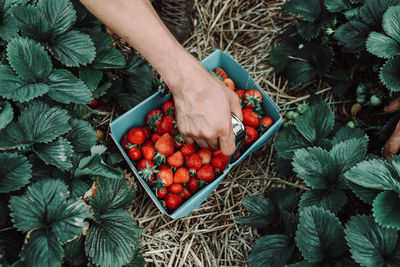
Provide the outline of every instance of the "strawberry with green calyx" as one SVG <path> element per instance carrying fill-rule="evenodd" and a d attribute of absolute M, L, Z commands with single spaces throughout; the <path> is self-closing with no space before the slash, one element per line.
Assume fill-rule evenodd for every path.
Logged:
<path fill-rule="evenodd" d="M 183 190 L 183 185 L 179 183 L 174 183 L 168 187 L 168 191 L 171 193 L 178 194 L 182 192 Z"/>
<path fill-rule="evenodd" d="M 253 111 L 253 109 L 249 108 L 246 108 L 242 109 L 243 116 L 243 120 L 242 123 L 246 126 L 250 126 L 254 128 L 256 128 L 259 126 L 259 122 L 260 122 L 258 114 Z"/>
<path fill-rule="evenodd" d="M 203 181 L 208 183 L 212 182 L 215 178 L 215 172 L 213 166 L 210 164 L 205 164 L 198 170 L 197 171 L 197 178 Z"/>
<path fill-rule="evenodd" d="M 235 91 L 235 85 L 232 79 L 228 78 L 224 79 L 223 81 L 227 87 L 228 86 L 232 91 Z"/>
<path fill-rule="evenodd" d="M 183 165 L 184 161 L 184 157 L 181 151 L 177 151 L 175 152 L 167 158 L 167 162 L 171 167 L 176 168 L 181 167 Z"/>
<path fill-rule="evenodd" d="M 246 137 L 244 141 L 244 144 L 249 145 L 253 143 L 257 140 L 258 136 L 258 134 L 257 130 L 250 126 L 245 126 L 246 132 Z"/>
<path fill-rule="evenodd" d="M 165 133 L 170 133 L 175 127 L 175 119 L 171 116 L 164 116 L 159 123 L 156 130 L 158 134 L 162 135 Z"/>
<path fill-rule="evenodd" d="M 162 110 L 158 109 L 157 109 L 150 111 L 146 116 L 146 124 L 149 128 L 151 131 L 156 132 L 159 125 L 161 121 L 163 115 Z"/>
<path fill-rule="evenodd" d="M 260 108 L 261 106 L 262 101 L 262 97 L 261 93 L 258 90 L 252 89 L 246 91 L 243 97 L 243 101 L 246 106 L 250 108 Z"/>
<path fill-rule="evenodd" d="M 222 69 L 223 68 L 218 67 L 214 69 L 213 72 L 215 75 L 219 75 L 219 77 L 221 77 L 223 79 L 229 78 L 228 77 L 227 73 Z"/>
<path fill-rule="evenodd" d="M 202 165 L 207 164 L 211 162 L 212 154 L 210 150 L 206 148 L 202 148 L 196 153 L 201 157 L 202 161 Z"/>
<path fill-rule="evenodd" d="M 175 105 L 173 101 L 167 101 L 163 103 L 162 108 L 161 108 L 163 112 L 165 115 L 174 117 L 175 116 L 174 112 L 175 108 Z"/>
<path fill-rule="evenodd" d="M 229 160 L 229 156 L 225 155 L 221 153 L 215 157 L 213 157 L 211 163 L 215 170 L 219 171 L 223 171 L 225 168 Z"/>
<path fill-rule="evenodd" d="M 166 158 L 174 153 L 174 148 L 175 148 L 174 144 L 174 140 L 172 136 L 168 133 L 165 133 L 158 139 L 154 146 L 156 151 L 157 151 L 156 155 L 154 157 L 154 162 L 158 165 L 165 163 Z"/>
<path fill-rule="evenodd" d="M 163 199 L 168 193 L 168 191 L 166 187 L 158 187 L 160 188 L 156 188 L 155 193 L 156 191 L 156 195 L 158 199 Z"/>
<path fill-rule="evenodd" d="M 131 129 L 130 129 L 128 133 L 128 143 L 134 145 L 140 145 L 144 142 L 146 138 L 145 134 L 142 129 L 139 128 L 139 127 L 135 127 Z"/>
<path fill-rule="evenodd" d="M 191 168 L 189 168 L 189 174 L 191 177 L 196 176 L 197 173 L 197 169 Z"/>
<path fill-rule="evenodd" d="M 143 159 L 139 162 L 138 167 L 139 173 L 145 181 L 155 180 L 154 179 L 154 174 L 156 174 L 160 171 L 156 169 L 157 167 L 152 161 L 145 159 Z M 145 165 L 145 167 L 142 166 Z"/>
<path fill-rule="evenodd" d="M 156 152 L 155 153 L 155 149 L 153 145 L 145 145 L 141 147 L 143 158 L 150 160 L 153 160 Z"/>
<path fill-rule="evenodd" d="M 186 142 L 184 146 L 181 149 L 182 152 L 184 156 L 188 156 L 196 152 L 196 145 L 194 143 L 192 144 Z"/>
<path fill-rule="evenodd" d="M 186 166 L 190 169 L 198 170 L 203 164 L 203 163 L 202 159 L 198 153 L 193 153 L 188 156 L 186 160 Z"/>
<path fill-rule="evenodd" d="M 133 161 L 137 161 L 141 159 L 142 158 L 142 154 L 140 149 L 139 148 L 134 146 L 135 147 L 133 147 L 128 151 L 128 155 L 131 160 Z"/>
<path fill-rule="evenodd" d="M 262 133 L 269 129 L 273 124 L 273 120 L 268 116 L 266 116 L 261 119 L 261 122 L 259 126 L 258 131 Z"/>
<path fill-rule="evenodd" d="M 183 198 L 180 196 L 175 194 L 169 193 L 165 198 L 164 202 L 164 206 L 167 210 L 171 211 L 175 211 L 176 209 L 180 207 L 183 201 Z"/>
<path fill-rule="evenodd" d="M 182 148 L 185 143 L 184 139 L 181 134 L 176 134 L 178 135 L 174 136 L 175 144 L 175 148 L 180 149 L 178 148 Z"/>
<path fill-rule="evenodd" d="M 222 78 L 220 73 L 215 73 L 211 71 L 208 72 L 214 77 L 222 81 L 225 79 L 223 78 Z"/>
<path fill-rule="evenodd" d="M 245 92 L 246 91 L 239 89 L 241 90 L 238 90 L 235 92 L 238 96 L 241 101 L 241 103 L 244 96 Z"/>
<path fill-rule="evenodd" d="M 165 168 L 159 169 L 157 174 L 156 175 L 157 180 L 161 186 L 168 187 L 174 182 L 173 179 L 173 173 L 172 169 L 167 167 L 168 168 Z"/>
<path fill-rule="evenodd" d="M 190 191 L 185 187 L 184 186 L 182 192 L 177 195 L 179 195 L 185 200 L 189 199 L 192 195 Z"/>
<path fill-rule="evenodd" d="M 201 181 L 196 177 L 191 177 L 188 183 L 186 184 L 188 188 L 191 191 L 189 192 L 195 193 L 199 191 L 201 187 L 201 183 L 200 183 Z"/>
<path fill-rule="evenodd" d="M 177 169 L 173 177 L 173 182 L 176 183 L 186 183 L 190 181 L 190 177 L 188 169 L 184 168 L 185 167 L 181 167 Z"/>

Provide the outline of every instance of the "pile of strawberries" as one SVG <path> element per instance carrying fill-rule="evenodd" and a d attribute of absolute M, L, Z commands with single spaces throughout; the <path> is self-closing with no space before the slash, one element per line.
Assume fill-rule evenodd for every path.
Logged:
<path fill-rule="evenodd" d="M 129 157 L 138 169 L 141 176 L 151 188 L 169 212 L 176 210 L 180 205 L 203 187 L 215 180 L 224 170 L 230 157 L 223 154 L 220 149 L 201 148 L 194 144 L 187 143 L 179 133 L 175 119 L 175 106 L 173 101 L 165 101 L 160 109 L 154 109 L 146 115 L 146 126 L 132 128 L 122 136 L 121 145 L 126 151 Z M 235 90 L 235 84 L 221 68 L 216 68 L 212 74 L 223 81 L 228 86 L 238 94 L 243 107 L 243 120 L 247 133 L 245 143 L 248 147 L 257 139 L 259 135 L 271 126 L 273 122 L 270 117 L 262 117 L 262 95 L 256 90 Z"/>

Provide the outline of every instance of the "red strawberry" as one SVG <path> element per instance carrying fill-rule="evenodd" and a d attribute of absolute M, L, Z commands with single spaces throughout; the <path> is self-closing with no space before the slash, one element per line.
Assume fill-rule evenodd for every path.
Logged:
<path fill-rule="evenodd" d="M 155 154 L 155 150 L 154 146 L 150 145 L 144 145 L 142 148 L 142 152 L 143 158 L 150 160 L 153 160 Z"/>
<path fill-rule="evenodd" d="M 247 90 L 244 95 L 244 103 L 245 103 L 247 107 L 252 108 L 259 107 L 262 101 L 262 97 L 261 93 L 257 90 L 253 89 L 249 89 L 251 90 Z"/>
<path fill-rule="evenodd" d="M 166 133 L 160 137 L 155 144 L 155 149 L 157 152 L 154 158 L 154 161 L 159 165 L 160 165 L 165 162 L 165 158 L 170 155 L 174 152 L 174 141 L 172 137 L 169 133 Z"/>
<path fill-rule="evenodd" d="M 185 183 L 189 182 L 190 178 L 189 172 L 186 168 L 182 167 L 178 169 L 177 169 L 174 175 L 173 179 L 174 183 Z"/>
<path fill-rule="evenodd" d="M 174 126 L 174 127 L 170 132 L 171 135 L 173 136 L 177 136 L 179 133 L 178 129 Z"/>
<path fill-rule="evenodd" d="M 197 170 L 198 169 L 203 165 L 203 163 L 202 159 L 199 154 L 195 153 L 194 153 L 190 155 L 189 155 L 187 159 L 186 160 L 186 164 L 188 168 Z"/>
<path fill-rule="evenodd" d="M 153 180 L 154 176 L 154 174 L 159 172 L 160 171 L 156 170 L 157 166 L 151 161 L 147 159 L 143 159 L 139 162 L 138 166 L 139 174 L 141 174 L 144 180 Z"/>
<path fill-rule="evenodd" d="M 200 157 L 201 157 L 202 161 L 203 164 L 207 164 L 211 162 L 211 160 L 212 154 L 210 150 L 206 148 L 202 148 L 197 152 Z"/>
<path fill-rule="evenodd" d="M 198 170 L 197 171 L 197 175 L 198 179 L 199 179 L 206 182 L 212 182 L 215 178 L 215 174 L 213 166 L 210 164 L 205 164 Z"/>
<path fill-rule="evenodd" d="M 177 151 L 168 157 L 167 162 L 171 167 L 173 167 L 177 168 L 182 166 L 184 162 L 184 158 L 182 153 L 181 151 Z"/>
<path fill-rule="evenodd" d="M 127 146 L 129 145 L 128 140 L 128 135 L 129 134 L 125 133 L 122 138 L 121 141 L 121 145 L 123 149 L 127 150 L 128 148 Z"/>
<path fill-rule="evenodd" d="M 166 187 L 160 187 L 162 188 L 158 188 L 156 191 L 156 194 L 158 198 L 158 199 L 162 199 L 167 195 L 168 191 Z"/>
<path fill-rule="evenodd" d="M 213 151 L 212 152 L 212 156 L 215 157 L 221 154 L 222 154 L 222 150 L 221 149 L 217 149 Z"/>
<path fill-rule="evenodd" d="M 271 125 L 272 127 L 273 121 L 269 116 L 266 116 L 261 119 L 261 123 L 264 127 L 268 127 L 268 129 Z"/>
<path fill-rule="evenodd" d="M 228 163 L 229 158 L 230 157 L 221 153 L 212 159 L 212 166 L 218 171 L 223 171 L 225 168 L 227 163 Z"/>
<path fill-rule="evenodd" d="M 246 140 L 245 138 L 244 144 L 249 145 L 255 142 L 258 137 L 258 133 L 257 130 L 250 126 L 245 126 L 246 132 Z"/>
<path fill-rule="evenodd" d="M 200 190 L 200 183 L 199 179 L 195 177 L 191 177 L 190 181 L 187 183 L 188 189 L 189 187 L 190 192 L 195 193 Z"/>
<path fill-rule="evenodd" d="M 250 108 L 245 108 L 242 110 L 243 116 L 243 121 L 242 121 L 245 126 L 250 126 L 254 128 L 257 128 L 259 124 L 259 119 L 258 114 L 257 114 Z"/>
<path fill-rule="evenodd" d="M 174 194 L 170 194 L 172 193 L 166 195 L 164 203 L 165 207 L 165 208 L 171 211 L 173 211 L 177 209 L 182 203 L 183 202 L 183 198 L 181 196 Z"/>
<path fill-rule="evenodd" d="M 224 83 L 233 91 L 235 91 L 235 85 L 232 79 L 228 78 L 226 78 L 225 80 L 224 78 Z"/>
<path fill-rule="evenodd" d="M 91 102 L 90 106 L 93 108 L 97 107 L 99 104 L 99 100 L 97 99 L 93 99 Z"/>
<path fill-rule="evenodd" d="M 146 123 L 149 128 L 154 132 L 156 132 L 159 125 L 161 121 L 162 115 L 162 110 L 158 109 L 157 109 L 149 112 L 146 116 Z"/>
<path fill-rule="evenodd" d="M 182 146 L 186 143 L 185 142 L 183 138 L 182 135 L 178 134 L 179 135 L 174 136 L 175 144 L 175 148 L 179 148 L 178 149 L 182 147 L 184 147 Z"/>
<path fill-rule="evenodd" d="M 172 169 L 168 168 L 164 168 L 166 169 L 159 170 L 159 171 L 156 176 L 157 178 L 161 180 L 163 186 L 167 187 L 174 183 L 173 173 Z"/>
<path fill-rule="evenodd" d="M 155 144 L 161 136 L 160 134 L 156 133 L 154 133 L 151 138 L 151 141 Z"/>
<path fill-rule="evenodd" d="M 174 122 L 174 118 L 170 116 L 164 116 L 161 120 L 157 128 L 157 133 L 160 133 L 158 134 L 162 135 L 165 133 L 170 133 L 172 129 L 174 129 L 175 124 Z"/>
<path fill-rule="evenodd" d="M 245 93 L 245 91 L 243 90 L 237 90 L 236 93 L 238 96 L 240 100 L 242 100 Z"/>
<path fill-rule="evenodd" d="M 149 138 L 151 133 L 149 128 L 147 126 L 143 126 L 139 128 L 144 132 L 145 136 L 146 140 L 147 139 Z"/>
<path fill-rule="evenodd" d="M 223 79 L 229 78 L 228 77 L 228 76 L 225 71 L 221 68 L 217 67 L 219 68 L 215 68 L 213 72 L 215 74 L 219 76 Z"/>
<path fill-rule="evenodd" d="M 175 194 L 178 194 L 182 192 L 183 188 L 182 184 L 176 183 L 174 183 L 168 187 L 168 191 Z"/>
<path fill-rule="evenodd" d="M 145 140 L 146 139 L 145 134 L 142 129 L 138 128 L 139 127 L 135 127 L 131 129 L 130 130 L 128 133 L 128 142 L 131 144 L 141 145 Z"/>
<path fill-rule="evenodd" d="M 150 160 L 146 159 L 142 159 L 138 164 L 137 168 L 139 171 L 147 167 L 148 166 L 153 167 L 156 165 Z"/>
<path fill-rule="evenodd" d="M 189 199 L 192 195 L 189 190 L 185 187 L 183 187 L 183 189 L 181 193 L 179 193 L 180 197 L 181 195 L 184 200 Z"/>
<path fill-rule="evenodd" d="M 142 154 L 139 148 L 137 147 L 132 147 L 128 152 L 128 154 L 129 158 L 133 161 L 137 161 L 141 159 L 142 155 Z"/>
<path fill-rule="evenodd" d="M 141 145 L 144 146 L 154 146 L 153 142 L 149 139 L 145 140 L 145 142 Z"/>
<path fill-rule="evenodd" d="M 196 152 L 196 147 L 194 143 L 192 144 L 186 142 L 184 146 L 181 149 L 182 152 L 184 156 L 187 156 Z"/>
<path fill-rule="evenodd" d="M 175 106 L 174 102 L 170 101 L 167 101 L 163 103 L 162 108 L 161 108 L 164 114 L 166 115 L 173 116 L 174 114 Z"/>

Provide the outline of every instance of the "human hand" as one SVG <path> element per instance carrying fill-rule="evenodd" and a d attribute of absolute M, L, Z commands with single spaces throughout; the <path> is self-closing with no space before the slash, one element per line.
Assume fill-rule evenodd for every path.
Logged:
<path fill-rule="evenodd" d="M 383 157 L 385 158 L 389 158 L 396 154 L 397 154 L 400 149 L 400 120 L 396 125 L 395 129 L 390 137 L 386 142 L 384 146 Z M 385 112 L 392 113 L 396 112 L 400 110 L 400 97 L 393 101 L 383 109 Z"/>

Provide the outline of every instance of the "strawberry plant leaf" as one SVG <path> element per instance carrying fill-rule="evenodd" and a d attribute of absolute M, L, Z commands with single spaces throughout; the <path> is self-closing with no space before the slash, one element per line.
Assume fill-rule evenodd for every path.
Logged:
<path fill-rule="evenodd" d="M 337 188 L 331 189 L 312 189 L 303 193 L 299 204 L 299 208 L 302 209 L 306 207 L 315 205 L 316 206 L 321 207 L 326 210 L 330 210 L 333 213 L 338 213 L 345 204 L 347 200 L 346 194 L 342 190 Z"/>
<path fill-rule="evenodd" d="M 337 166 L 338 166 L 341 173 L 345 172 L 365 158 L 367 152 L 367 148 L 368 140 L 365 138 L 358 139 L 350 139 L 339 143 L 334 146 L 330 152 L 333 157 L 335 158 Z"/>
<path fill-rule="evenodd" d="M 316 74 L 318 77 L 322 77 L 328 70 L 333 60 L 334 55 L 333 51 L 331 47 L 325 45 L 321 45 L 313 43 L 305 44 L 303 48 L 297 51 L 299 57 L 303 58 L 315 68 Z"/>
<path fill-rule="evenodd" d="M 393 6 L 398 5 L 398 1 L 396 0 L 365 0 L 364 4 L 360 7 L 360 17 L 362 21 L 371 26 L 376 26 L 380 25 L 384 14 L 389 7 Z"/>
<path fill-rule="evenodd" d="M 33 150 L 39 158 L 43 160 L 46 164 L 50 164 L 55 166 L 63 170 L 68 170 L 73 167 L 71 160 L 72 155 L 73 151 L 72 147 L 69 141 L 61 137 L 56 140 L 52 142 L 44 144 L 39 144 L 35 145 Z"/>
<path fill-rule="evenodd" d="M 255 242 L 253 246 L 250 254 L 248 258 L 248 262 L 249 266 L 284 266 L 293 252 L 295 246 L 293 240 L 286 235 L 278 234 L 274 234 L 272 235 L 266 235 L 260 238 Z"/>
<path fill-rule="evenodd" d="M 32 166 L 26 157 L 23 156 L 16 153 L 10 153 L 2 152 L 0 155 L 0 162 L 2 163 L 0 166 L 0 193 L 8 193 L 19 189 L 23 187 L 28 184 L 32 176 Z"/>
<path fill-rule="evenodd" d="M 47 20 L 53 36 L 53 38 L 61 35 L 65 33 L 72 27 L 76 20 L 76 13 L 74 8 L 72 4 L 69 0 L 59 0 L 55 1 L 51 0 L 39 0 L 37 6 L 37 7 L 42 13 Z"/>
<path fill-rule="evenodd" d="M 320 0 L 290 0 L 285 3 L 282 9 L 283 11 L 293 15 L 300 15 L 302 19 L 308 22 L 314 22 L 319 16 L 321 12 L 321 9 Z"/>
<path fill-rule="evenodd" d="M 365 43 L 371 30 L 368 25 L 356 20 L 350 21 L 338 27 L 334 34 L 334 38 L 339 41 L 339 42 L 344 48 L 345 52 L 357 52 L 361 51 L 365 49 Z"/>
<path fill-rule="evenodd" d="M 371 32 L 366 42 L 366 45 L 367 51 L 381 58 L 392 58 L 392 57 L 400 54 L 400 46 L 397 41 L 392 38 L 389 36 L 376 32 Z"/>
<path fill-rule="evenodd" d="M 17 24 L 15 20 L 10 11 L 3 11 L 1 24 L 0 27 L 0 38 L 4 40 L 8 41 L 18 36 L 18 29 Z M 1 9 L 0 12 L 2 12 Z"/>
<path fill-rule="evenodd" d="M 72 128 L 71 131 L 68 132 L 65 137 L 69 141 L 70 141 L 73 147 L 75 152 L 82 152 L 89 151 L 92 146 L 96 145 L 97 140 L 96 136 L 96 132 L 93 128 L 89 122 L 83 120 L 75 119 L 73 120 L 72 120 L 70 124 Z"/>
<path fill-rule="evenodd" d="M 297 117 L 295 121 L 297 130 L 310 142 L 313 143 L 325 138 L 332 132 L 334 125 L 334 115 L 332 111 L 329 106 L 325 103 L 322 103 L 311 106 L 307 112 L 302 115 Z"/>
<path fill-rule="evenodd" d="M 359 163 L 354 167 L 345 173 L 345 177 L 352 182 L 364 187 L 375 189 L 384 190 L 393 190 L 399 193 L 400 191 L 400 182 L 392 176 L 392 174 L 388 167 L 387 163 L 380 159 L 373 159 L 371 160 L 367 160 Z"/>
<path fill-rule="evenodd" d="M 106 95 L 109 88 L 110 89 L 112 85 L 112 83 L 111 82 L 106 82 L 108 83 L 105 83 L 97 88 L 96 89 L 93 93 L 93 98 L 100 98 L 102 96 Z"/>
<path fill-rule="evenodd" d="M 90 189 L 90 186 L 84 181 L 76 178 L 71 180 L 70 190 L 72 199 L 73 198 L 78 198 L 84 196 L 86 192 Z"/>
<path fill-rule="evenodd" d="M 312 65 L 307 62 L 303 61 L 297 61 L 289 64 L 286 73 L 287 78 L 290 82 L 294 84 L 301 85 L 305 84 L 309 82 L 315 78 L 317 74 L 315 69 Z"/>
<path fill-rule="evenodd" d="M 377 222 L 383 226 L 390 227 L 400 230 L 400 213 L 398 208 L 400 203 L 399 195 L 392 191 L 384 191 L 379 194 L 376 198 L 373 203 L 373 214 Z"/>
<path fill-rule="evenodd" d="M 50 31 L 48 22 L 46 21 L 44 17 L 36 7 L 30 5 L 24 6 L 13 7 L 11 11 L 15 19 L 23 37 L 27 37 L 34 40 L 39 42 L 48 40 L 50 35 Z"/>
<path fill-rule="evenodd" d="M 359 128 L 352 128 L 345 126 L 343 127 L 342 127 L 337 131 L 335 135 L 332 139 L 332 145 L 334 146 L 338 144 L 343 141 L 345 141 L 351 139 L 359 139 L 363 138 L 366 139 L 366 134 Z"/>
<path fill-rule="evenodd" d="M 56 58 L 60 60 L 65 66 L 70 67 L 78 67 L 81 65 L 85 66 L 93 61 L 95 57 L 96 53 L 94 45 L 92 41 L 89 36 L 78 31 L 72 30 L 55 38 L 50 46 L 51 50 L 50 50 Z"/>
<path fill-rule="evenodd" d="M 400 78 L 398 74 L 400 71 L 400 57 L 395 57 L 393 58 L 388 60 L 383 66 L 380 71 L 380 79 L 383 84 L 391 91 L 397 92 L 400 91 Z"/>
<path fill-rule="evenodd" d="M 343 228 L 337 217 L 332 213 L 319 207 L 311 206 L 312 207 L 307 207 L 300 211 L 300 215 L 298 228 L 295 239 L 296 243 L 305 259 L 311 262 L 320 262 L 326 259 L 339 258 L 347 251 Z"/>
<path fill-rule="evenodd" d="M 363 215 L 357 215 L 352 217 L 346 225 L 345 232 L 345 237 L 353 259 L 362 266 L 384 266 L 386 262 L 391 261 L 390 256 L 394 251 L 398 242 L 398 234 L 396 230 L 378 225 L 371 216 Z"/>
<path fill-rule="evenodd" d="M 83 266 L 87 263 L 87 258 L 84 251 L 83 242 L 83 237 L 81 236 L 71 241 L 66 243 L 64 247 L 64 254 L 63 263 L 68 266 Z"/>
<path fill-rule="evenodd" d="M 121 68 L 125 67 L 126 63 L 125 57 L 116 49 L 112 47 L 107 46 L 105 47 L 100 47 L 96 52 L 96 56 L 94 60 L 91 65 L 91 67 L 97 70 L 101 70 L 114 69 Z"/>
<path fill-rule="evenodd" d="M 9 99 L 20 102 L 26 102 L 43 95 L 47 93 L 50 88 L 47 84 L 41 83 L 32 83 L 30 84 L 18 77 L 14 72 L 10 66 L 0 64 L 0 93 L 3 98 Z"/>
<path fill-rule="evenodd" d="M 400 21 L 399 23 L 400 15 L 400 6 L 394 6 L 389 8 L 388 8 L 383 16 L 382 22 L 382 26 L 385 33 L 394 39 L 398 42 L 400 42 Z"/>
<path fill-rule="evenodd" d="M 93 92 L 98 86 L 101 81 L 103 76 L 103 72 L 98 70 L 94 70 L 93 68 L 87 67 L 81 67 L 79 70 L 79 78 L 84 82 L 91 92 Z"/>
<path fill-rule="evenodd" d="M 293 169 L 297 176 L 303 179 L 306 184 L 314 189 L 326 189 L 330 188 L 337 183 L 337 166 L 334 157 L 327 151 L 318 147 L 313 147 L 306 149 L 300 149 L 295 152 L 294 155 L 292 164 L 294 168 Z"/>
<path fill-rule="evenodd" d="M 122 179 L 123 177 L 122 171 L 118 169 L 113 168 L 105 164 L 104 163 L 102 159 L 100 154 L 93 152 L 93 148 L 92 150 L 92 155 L 84 158 L 80 160 L 78 167 L 75 171 L 74 173 L 74 177 L 79 177 L 85 175 L 93 175 L 105 177 L 113 179 Z"/>
<path fill-rule="evenodd" d="M 279 212 L 286 211 L 291 213 L 296 211 L 299 199 L 299 195 L 298 194 L 294 189 L 290 187 L 285 187 L 287 188 L 275 188 L 269 191 L 268 195 L 267 196 L 271 203 L 277 208 Z"/>
<path fill-rule="evenodd" d="M 305 261 L 301 262 L 294 264 L 288 266 L 290 267 L 320 267 L 320 264 L 318 263 L 313 263 Z"/>
<path fill-rule="evenodd" d="M 0 130 L 4 129 L 13 119 L 14 115 L 14 113 L 13 109 L 11 105 L 8 101 L 0 101 Z"/>
<path fill-rule="evenodd" d="M 291 160 L 293 156 L 295 151 L 298 149 L 305 148 L 311 145 L 296 128 L 294 125 L 290 125 L 285 129 L 278 135 L 274 145 L 278 155 L 283 158 L 289 160 Z"/>
<path fill-rule="evenodd" d="M 377 195 L 382 191 L 380 190 L 378 190 L 364 187 L 354 183 L 349 180 L 345 180 L 347 185 L 352 191 L 356 196 L 364 202 L 368 204 L 372 204 Z"/>
<path fill-rule="evenodd" d="M 49 75 L 53 68 L 50 57 L 42 45 L 30 39 L 24 38 L 18 37 L 20 38 L 15 38 L 8 43 L 7 50 L 7 57 L 11 67 L 12 67 L 17 75 L 22 79 L 30 83 L 35 83 L 46 82 Z"/>
<path fill-rule="evenodd" d="M 278 211 L 275 205 L 268 201 L 262 198 L 255 196 L 245 196 L 242 201 L 242 205 L 249 211 L 250 215 L 246 216 L 236 217 L 236 220 L 241 223 L 247 225 L 260 228 L 265 227 L 271 224 L 276 222 L 278 218 Z"/>
<path fill-rule="evenodd" d="M 48 95 L 54 100 L 61 103 L 68 104 L 72 102 L 82 104 L 89 104 L 92 99 L 92 94 L 90 90 L 86 86 L 83 81 L 79 79 L 67 70 L 63 69 L 54 69 L 52 73 L 50 74 L 49 79 L 50 91 L 49 89 Z"/>
<path fill-rule="evenodd" d="M 324 0 L 325 7 L 331 12 L 340 12 L 344 10 L 352 8 L 351 7 L 351 6 L 347 0 Z"/>
<path fill-rule="evenodd" d="M 274 68 L 275 73 L 280 73 L 284 71 L 290 63 L 292 60 L 288 56 L 292 56 L 296 53 L 293 52 L 296 50 L 292 47 L 287 45 L 280 45 L 275 47 L 270 50 L 269 61 L 270 65 Z"/>

